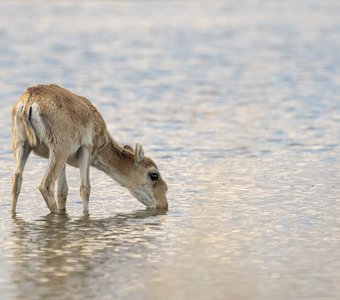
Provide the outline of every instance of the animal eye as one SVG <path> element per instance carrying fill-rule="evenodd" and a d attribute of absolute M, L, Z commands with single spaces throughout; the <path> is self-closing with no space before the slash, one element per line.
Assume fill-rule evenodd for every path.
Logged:
<path fill-rule="evenodd" d="M 149 173 L 149 176 L 152 181 L 157 181 L 159 177 L 158 173 Z"/>

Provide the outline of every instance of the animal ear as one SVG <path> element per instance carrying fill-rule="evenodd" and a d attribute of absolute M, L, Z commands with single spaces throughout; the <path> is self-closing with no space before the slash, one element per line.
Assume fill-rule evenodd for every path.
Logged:
<path fill-rule="evenodd" d="M 132 147 L 128 145 L 124 145 L 123 148 L 124 149 L 133 153 L 134 153 L 134 151 Z"/>
<path fill-rule="evenodd" d="M 127 145 L 124 145 L 123 148 L 122 153 L 125 157 L 130 158 L 132 158 L 134 155 L 134 150 L 131 146 Z"/>
<path fill-rule="evenodd" d="M 144 152 L 142 146 L 138 143 L 137 142 L 135 149 L 135 161 L 137 165 L 143 160 L 144 156 Z"/>

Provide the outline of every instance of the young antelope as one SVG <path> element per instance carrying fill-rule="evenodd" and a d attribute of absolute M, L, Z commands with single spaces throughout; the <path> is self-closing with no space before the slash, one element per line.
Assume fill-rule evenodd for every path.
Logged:
<path fill-rule="evenodd" d="M 100 113 L 86 98 L 77 95 L 61 87 L 53 84 L 49 85 L 40 85 L 28 88 L 15 104 L 12 111 L 12 125 L 13 149 L 16 166 L 13 178 L 12 195 L 12 214 L 16 211 L 17 200 L 21 189 L 23 172 L 26 162 L 31 151 L 40 156 L 49 160 L 48 167 L 40 185 L 39 189 L 51 212 L 65 211 L 68 189 L 65 172 L 66 163 L 80 169 L 80 193 L 83 203 L 83 210 L 86 214 L 88 210 L 90 191 L 90 178 L 89 173 L 90 165 L 102 171 L 122 186 L 126 187 L 132 195 L 149 208 L 167 209 L 168 205 L 166 197 L 167 185 L 162 178 L 154 161 L 144 155 L 143 147 L 137 143 L 134 150 L 129 145 L 121 146 L 113 139 L 107 130 L 106 125 Z"/>

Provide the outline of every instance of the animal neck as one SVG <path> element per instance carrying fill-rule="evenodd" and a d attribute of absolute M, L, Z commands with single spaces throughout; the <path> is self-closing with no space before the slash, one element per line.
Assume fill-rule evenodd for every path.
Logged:
<path fill-rule="evenodd" d="M 92 160 L 91 165 L 101 171 L 102 171 L 122 186 L 127 186 L 130 175 L 133 167 L 134 161 L 133 154 L 126 151 L 120 145 L 115 142 L 111 136 L 109 138 L 109 142 L 97 152 L 95 156 Z"/>

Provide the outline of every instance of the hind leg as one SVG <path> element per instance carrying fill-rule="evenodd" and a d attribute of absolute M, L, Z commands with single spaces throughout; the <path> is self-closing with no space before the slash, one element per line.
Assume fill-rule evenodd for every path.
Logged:
<path fill-rule="evenodd" d="M 31 151 L 31 147 L 27 141 L 23 141 L 19 142 L 15 145 L 14 154 L 16 166 L 12 181 L 12 213 L 14 214 L 16 210 L 17 200 L 20 193 L 22 182 L 22 177 L 23 171 L 29 155 Z"/>
<path fill-rule="evenodd" d="M 50 155 L 49 164 L 47 170 L 43 179 L 39 187 L 39 189 L 47 205 L 51 212 L 57 212 L 58 208 L 57 203 L 54 197 L 54 190 L 56 181 L 65 166 L 69 151 L 69 149 L 59 146 L 54 148 L 50 150 Z"/>
<path fill-rule="evenodd" d="M 66 203 L 68 192 L 68 187 L 66 179 L 66 165 L 64 165 L 64 166 L 58 177 L 57 182 L 57 186 L 56 190 L 57 194 L 56 197 L 58 205 L 58 209 L 61 210 L 65 210 L 66 208 Z"/>

